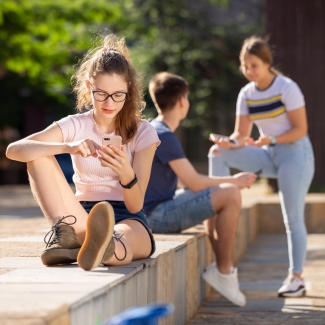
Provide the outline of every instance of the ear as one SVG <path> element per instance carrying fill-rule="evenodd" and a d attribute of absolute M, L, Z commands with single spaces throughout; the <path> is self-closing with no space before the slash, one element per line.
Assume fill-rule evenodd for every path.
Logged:
<path fill-rule="evenodd" d="M 91 81 L 87 80 L 85 82 L 89 92 L 91 91 L 90 82 Z"/>
<path fill-rule="evenodd" d="M 178 101 L 180 107 L 184 107 L 185 103 L 185 96 L 181 96 Z"/>

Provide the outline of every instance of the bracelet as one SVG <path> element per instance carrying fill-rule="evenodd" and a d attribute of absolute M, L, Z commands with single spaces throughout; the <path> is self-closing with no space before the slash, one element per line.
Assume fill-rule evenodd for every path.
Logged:
<path fill-rule="evenodd" d="M 125 185 L 124 185 L 119 181 L 120 184 L 123 188 L 130 189 L 136 184 L 138 180 L 136 174 L 134 174 L 134 179 L 129 183 Z"/>

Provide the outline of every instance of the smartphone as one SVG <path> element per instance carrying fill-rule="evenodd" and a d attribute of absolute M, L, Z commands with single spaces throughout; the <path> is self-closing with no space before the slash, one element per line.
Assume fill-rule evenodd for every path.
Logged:
<path fill-rule="evenodd" d="M 261 175 L 262 171 L 262 169 L 257 170 L 256 172 L 254 172 L 257 176 Z"/>
<path fill-rule="evenodd" d="M 210 133 L 210 137 L 212 141 L 216 141 L 218 138 L 222 138 L 226 139 L 231 143 L 235 144 L 236 142 L 228 137 L 229 136 L 226 136 L 218 134 Z"/>
<path fill-rule="evenodd" d="M 102 145 L 106 145 L 106 146 L 110 145 L 114 145 L 116 147 L 120 149 L 122 144 L 122 137 L 118 135 L 107 135 L 102 138 Z"/>

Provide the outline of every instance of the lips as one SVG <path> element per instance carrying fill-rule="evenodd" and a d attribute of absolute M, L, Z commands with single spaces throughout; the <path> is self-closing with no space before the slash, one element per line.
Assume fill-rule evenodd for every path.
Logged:
<path fill-rule="evenodd" d="M 102 109 L 104 113 L 109 114 L 115 113 L 114 112 L 114 110 L 110 109 L 103 109 L 105 108 Z"/>

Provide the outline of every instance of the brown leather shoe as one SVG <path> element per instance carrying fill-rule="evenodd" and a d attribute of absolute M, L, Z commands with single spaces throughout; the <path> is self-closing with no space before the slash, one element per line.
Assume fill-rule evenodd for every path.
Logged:
<path fill-rule="evenodd" d="M 45 249 L 41 255 L 41 259 L 44 265 L 48 265 L 69 264 L 77 261 L 77 258 L 81 245 L 74 229 L 74 228 L 70 226 L 76 222 L 76 217 L 71 215 L 69 216 L 65 216 L 60 219 L 52 226 L 50 231 L 45 235 L 44 242 L 47 244 Z M 75 218 L 75 221 L 71 223 L 68 223 L 63 220 L 69 217 Z M 50 235 L 49 239 L 46 238 Z"/>
<path fill-rule="evenodd" d="M 112 257 L 115 250 L 115 246 L 113 238 L 113 234 L 115 222 L 114 211 L 111 205 L 105 201 L 96 204 L 91 210 L 87 220 L 85 240 L 79 253 L 77 258 L 78 264 L 83 270 L 89 271 L 98 266 Z"/>

